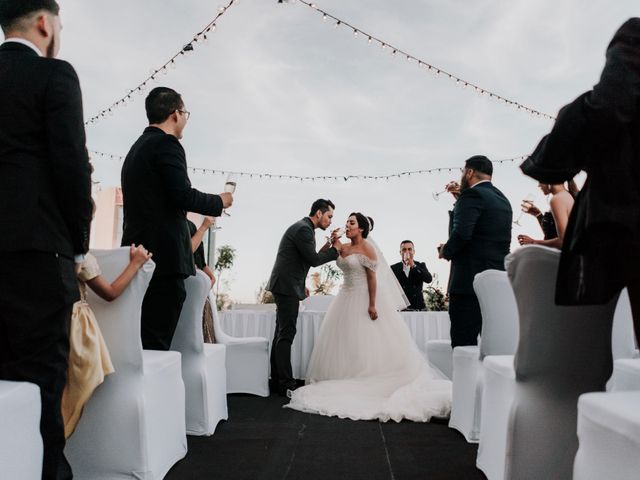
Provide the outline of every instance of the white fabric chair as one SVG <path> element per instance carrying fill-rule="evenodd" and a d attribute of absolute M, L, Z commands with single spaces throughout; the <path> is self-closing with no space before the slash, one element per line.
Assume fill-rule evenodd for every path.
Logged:
<path fill-rule="evenodd" d="M 514 365 L 516 377 L 514 398 L 509 420 L 505 478 L 522 480 L 557 479 L 569 479 L 572 475 L 574 457 L 578 447 L 576 428 L 578 397 L 584 392 L 603 391 L 612 371 L 612 323 L 618 295 L 605 305 L 581 306 L 556 306 L 555 301 L 556 279 L 560 255 L 558 250 L 533 245 L 521 248 L 507 257 L 505 262 L 518 305 L 520 328 L 520 336 Z"/>
<path fill-rule="evenodd" d="M 573 480 L 637 480 L 640 476 L 640 396 L 640 392 L 616 392 L 612 393 L 590 393 L 581 396 L 578 402 L 577 434 L 579 439 L 579 448 L 576 455 L 573 470 Z"/>
<path fill-rule="evenodd" d="M 426 352 L 429 363 L 434 367 L 441 371 L 447 378 L 451 380 L 453 376 L 453 364 L 451 341 L 449 340 L 442 340 L 429 340 L 426 344 Z"/>
<path fill-rule="evenodd" d="M 326 312 L 335 297 L 332 295 L 311 295 L 302 301 L 302 310 L 307 311 L 321 311 Z"/>
<path fill-rule="evenodd" d="M 40 390 L 36 384 L 24 382 L 0 381 L 0 478 L 27 480 L 40 480 L 42 474 L 43 446 L 40 430 L 41 407 Z"/>
<path fill-rule="evenodd" d="M 269 360 L 269 340 L 262 337 L 232 337 L 226 334 L 221 327 L 214 296 L 211 292 L 210 297 L 212 305 L 214 322 L 214 335 L 217 342 L 226 346 L 227 393 L 247 393 L 265 397 L 269 396 L 269 389 L 268 382 L 270 361 Z"/>
<path fill-rule="evenodd" d="M 184 384 L 182 380 L 180 354 L 176 352 L 142 350 L 140 335 L 140 315 L 143 298 L 155 267 L 153 261 L 148 261 L 139 271 L 128 287 L 119 298 L 110 303 L 89 292 L 88 298 L 108 347 L 115 370 L 95 392 L 87 404 L 76 430 L 67 443 L 65 453 L 74 471 L 74 477 L 80 480 L 121 479 L 152 480 L 161 479 L 176 462 L 185 456 L 187 449 L 185 422 Z M 129 247 L 112 250 L 98 250 L 91 252 L 97 257 L 105 280 L 112 282 L 124 269 L 129 261 Z"/>
<path fill-rule="evenodd" d="M 211 279 L 201 271 L 197 271 L 196 275 L 185 280 L 186 296 L 170 349 L 182 353 L 182 377 L 185 384 L 186 412 L 186 425 L 187 435 L 212 435 L 219 421 L 228 419 L 226 388 L 226 347 L 222 344 L 205 344 L 202 331 L 203 308 L 211 286 Z"/>
<path fill-rule="evenodd" d="M 515 390 L 515 372 L 513 364 L 514 356 L 502 357 L 487 356 L 484 361 L 485 378 L 482 403 L 482 421 L 490 428 L 481 429 L 477 460 L 477 467 L 484 472 L 489 480 L 503 480 L 504 476 L 508 420 Z M 628 296 L 625 289 L 619 298 L 613 321 L 612 344 L 613 358 L 627 358 L 634 353 L 633 329 L 630 306 Z M 613 375 L 608 383 L 613 383 L 618 375 L 622 376 L 618 381 L 621 390 L 628 390 L 635 385 L 640 390 L 640 364 L 633 360 L 616 360 Z M 618 362 L 622 362 L 620 368 L 622 372 L 618 373 Z"/>
<path fill-rule="evenodd" d="M 509 414 L 513 401 L 515 386 L 514 355 L 493 355 L 485 357 L 483 362 L 484 382 L 482 397 L 481 418 L 485 428 L 481 428 L 476 465 L 486 476 L 488 480 L 504 480 L 505 459 L 507 448 L 507 437 Z"/>
<path fill-rule="evenodd" d="M 612 391 L 640 391 L 640 359 L 619 359 L 614 361 L 614 372 L 612 378 Z"/>
<path fill-rule="evenodd" d="M 461 432 L 468 442 L 479 442 L 481 428 L 481 408 L 483 384 L 483 370 L 482 359 L 488 355 L 506 355 L 515 353 L 518 335 L 518 313 L 514 295 L 506 273 L 498 270 L 486 270 L 476 275 L 473 284 L 482 311 L 482 327 L 480 346 L 456 347 L 453 352 L 453 385 L 452 408 L 449 426 Z"/>

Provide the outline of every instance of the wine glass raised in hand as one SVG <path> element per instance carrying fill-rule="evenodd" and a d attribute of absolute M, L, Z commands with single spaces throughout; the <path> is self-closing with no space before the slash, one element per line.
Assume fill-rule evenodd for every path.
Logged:
<path fill-rule="evenodd" d="M 234 173 L 230 173 L 227 177 L 224 188 L 224 192 L 234 194 L 236 190 L 237 185 L 237 181 L 236 176 Z M 227 209 L 224 209 L 223 212 L 226 216 L 230 216 L 230 215 L 227 211 Z"/>
<path fill-rule="evenodd" d="M 445 193 L 451 193 L 456 199 L 460 193 L 460 187 L 457 181 L 451 181 L 445 185 L 444 190 L 432 193 L 432 197 L 437 201 L 439 200 L 441 195 Z"/>
<path fill-rule="evenodd" d="M 520 212 L 517 218 L 512 222 L 515 224 L 519 226 L 521 226 L 520 221 L 524 213 L 533 205 L 534 195 L 535 194 L 529 193 L 522 201 L 522 207 Z"/>

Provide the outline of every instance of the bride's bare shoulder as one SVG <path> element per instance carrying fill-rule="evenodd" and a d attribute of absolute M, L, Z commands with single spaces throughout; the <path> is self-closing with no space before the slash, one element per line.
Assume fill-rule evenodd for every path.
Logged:
<path fill-rule="evenodd" d="M 363 252 L 366 257 L 373 261 L 377 261 L 377 255 L 374 247 L 369 242 L 365 240 L 363 243 Z"/>

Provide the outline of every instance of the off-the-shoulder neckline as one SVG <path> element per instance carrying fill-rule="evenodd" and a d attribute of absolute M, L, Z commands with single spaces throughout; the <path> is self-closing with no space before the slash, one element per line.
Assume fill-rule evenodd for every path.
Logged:
<path fill-rule="evenodd" d="M 372 262 L 377 262 L 377 260 L 374 260 L 367 256 L 367 255 L 360 253 L 351 253 L 350 255 L 344 256 L 340 255 L 340 259 L 341 258 L 345 260 L 350 257 L 352 256 L 356 256 L 356 255 L 364 257 L 368 260 Z"/>

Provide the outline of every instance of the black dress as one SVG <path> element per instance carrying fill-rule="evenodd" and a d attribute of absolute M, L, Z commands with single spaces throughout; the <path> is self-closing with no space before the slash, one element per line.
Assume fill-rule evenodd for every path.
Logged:
<path fill-rule="evenodd" d="M 544 240 L 548 240 L 553 239 L 558 237 L 556 225 L 552 213 L 549 211 L 542 214 L 538 217 L 538 221 L 543 231 L 544 236 Z"/>
<path fill-rule="evenodd" d="M 209 297 L 206 298 L 203 313 L 203 337 L 205 343 L 215 343 L 215 338 L 213 324 L 213 313 L 211 303 Z M 203 242 L 201 242 L 196 249 L 193 254 L 195 266 L 202 271 L 207 266 L 204 251 Z M 197 229 L 196 225 L 194 223 L 187 219 L 191 237 L 196 233 Z"/>

